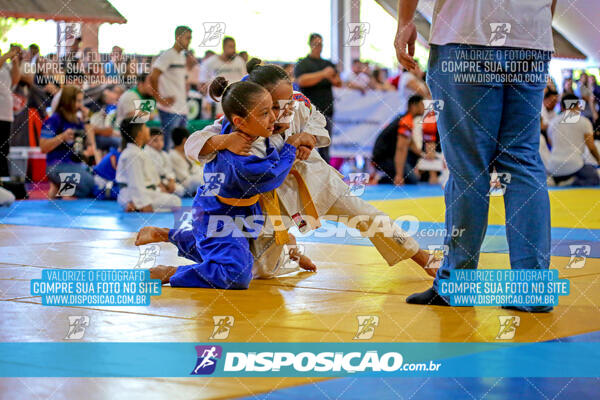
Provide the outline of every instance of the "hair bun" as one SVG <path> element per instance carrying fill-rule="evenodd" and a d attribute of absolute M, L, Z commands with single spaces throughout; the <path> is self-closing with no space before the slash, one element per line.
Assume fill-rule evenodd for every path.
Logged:
<path fill-rule="evenodd" d="M 250 74 L 254 69 L 262 64 L 262 60 L 258 58 L 251 58 L 246 64 L 247 73 Z"/>
<path fill-rule="evenodd" d="M 209 94 L 212 99 L 216 102 L 218 102 L 218 98 L 222 97 L 229 83 L 224 77 L 220 76 L 214 78 L 209 87 Z"/>

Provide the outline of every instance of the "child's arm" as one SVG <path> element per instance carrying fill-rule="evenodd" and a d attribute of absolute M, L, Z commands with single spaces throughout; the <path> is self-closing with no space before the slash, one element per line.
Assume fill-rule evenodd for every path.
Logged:
<path fill-rule="evenodd" d="M 184 146 L 185 152 L 187 157 L 193 160 L 201 162 L 207 162 L 212 160 L 218 151 L 227 150 L 240 155 L 249 155 L 250 147 L 252 142 L 241 135 L 232 133 L 230 134 L 220 134 L 222 126 L 222 119 L 214 121 L 213 125 L 205 127 L 204 129 L 195 132 L 189 137 Z"/>
<path fill-rule="evenodd" d="M 297 132 L 305 132 L 315 136 L 316 140 L 316 146 L 317 148 L 329 146 L 331 142 L 330 135 L 326 128 L 326 117 L 319 111 L 306 99 L 306 101 L 299 101 L 298 111 L 300 118 L 304 123 L 299 126 Z M 299 94 L 294 93 L 295 99 L 297 99 Z M 301 96 L 300 100 L 305 99 L 304 95 L 299 95 Z"/>

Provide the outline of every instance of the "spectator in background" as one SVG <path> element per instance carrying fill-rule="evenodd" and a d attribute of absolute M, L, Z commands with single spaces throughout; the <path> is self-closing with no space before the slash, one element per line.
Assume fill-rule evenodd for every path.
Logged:
<path fill-rule="evenodd" d="M 61 59 L 61 63 L 64 73 L 64 84 L 71 85 L 82 88 L 85 81 L 85 72 L 82 60 L 80 59 L 79 49 L 81 42 L 81 37 L 74 38 L 74 40 L 72 45 L 67 49 L 65 56 Z"/>
<path fill-rule="evenodd" d="M 557 92 L 558 92 L 556 84 L 554 80 L 551 75 L 548 74 L 547 78 L 546 91 L 551 90 Z"/>
<path fill-rule="evenodd" d="M 169 193 L 174 193 L 181 198 L 185 194 L 185 190 L 181 184 L 175 182 L 175 174 L 172 167 L 170 158 L 168 153 L 163 150 L 164 144 L 164 137 L 161 130 L 158 128 L 150 128 L 150 140 L 144 147 L 144 151 L 149 159 L 153 162 L 156 171 L 158 175 L 158 179 L 163 188 Z M 172 132 L 177 132 L 177 130 L 183 128 L 177 128 Z"/>
<path fill-rule="evenodd" d="M 417 65 L 414 71 L 408 71 L 405 67 L 399 78 L 398 87 L 398 91 L 400 98 L 400 102 L 399 109 L 400 113 L 407 113 L 408 99 L 412 96 L 417 94 L 425 98 L 429 98 L 429 91 L 425 83 L 422 78 L 423 73 Z"/>
<path fill-rule="evenodd" d="M 217 54 L 214 51 L 210 50 L 206 50 L 204 55 L 202 59 L 202 62 L 204 62 L 208 60 L 208 59 Z"/>
<path fill-rule="evenodd" d="M 593 157 L 600 163 L 600 155 L 594 143 L 593 136 L 593 128 L 589 119 L 582 115 L 583 110 L 577 96 L 573 94 L 566 94 L 561 98 L 561 118 L 555 118 L 549 128 L 549 134 L 553 142 L 550 161 L 550 172 L 556 184 L 560 184 L 576 186 L 595 186 L 600 185 L 600 179 L 595 167 L 584 163 L 584 154 L 586 146 Z"/>
<path fill-rule="evenodd" d="M 375 90 L 388 91 L 395 91 L 396 89 L 388 80 L 388 74 L 386 68 L 374 68 L 372 75 L 372 85 Z"/>
<path fill-rule="evenodd" d="M 590 76 L 592 91 L 594 99 L 594 109 L 598 112 L 600 112 L 600 86 L 599 86 L 595 75 L 590 75 Z"/>
<path fill-rule="evenodd" d="M 120 80 L 121 73 L 124 73 L 123 69 L 121 65 L 123 61 L 123 50 L 118 46 L 113 46 L 111 54 L 109 59 L 104 65 L 104 73 L 106 77 L 110 82 L 114 83 L 118 83 Z"/>
<path fill-rule="evenodd" d="M 228 82 L 233 83 L 239 81 L 247 74 L 245 61 L 242 57 L 236 54 L 236 44 L 234 39 L 230 37 L 223 37 L 222 46 L 223 51 L 221 55 L 216 55 L 205 60 L 201 65 L 199 81 L 205 87 L 217 76 L 223 76 Z"/>
<path fill-rule="evenodd" d="M 29 61 L 32 65 L 36 65 L 38 60 L 40 56 L 39 51 L 39 46 L 36 44 L 30 44 L 28 48 L 29 52 Z"/>
<path fill-rule="evenodd" d="M 577 90 L 579 97 L 585 101 L 585 106 L 582 115 L 588 118 L 593 122 L 597 119 L 597 113 L 594 104 L 594 97 L 592 83 L 587 74 L 583 72 L 580 77 Z"/>
<path fill-rule="evenodd" d="M 321 58 L 321 54 L 323 45 L 322 35 L 313 32 L 309 37 L 310 52 L 306 57 L 298 60 L 293 71 L 301 91 L 311 102 L 326 118 L 327 123 L 326 128 L 331 138 L 332 131 L 332 120 L 334 112 L 333 95 L 332 86 L 341 87 L 342 83 L 334 65 L 328 60 Z M 325 161 L 329 163 L 329 146 L 317 149 Z"/>
<path fill-rule="evenodd" d="M 108 151 L 112 148 L 118 148 L 121 143 L 121 138 L 117 131 L 115 131 L 114 126 L 115 117 L 117 105 L 117 94 L 113 91 L 109 89 L 105 89 L 102 93 L 100 103 L 101 109 L 93 114 L 90 119 L 90 123 L 92 126 L 94 131 L 97 148 L 104 151 Z"/>
<path fill-rule="evenodd" d="M 243 59 L 244 63 L 247 63 L 249 59 L 249 56 L 247 52 L 245 51 L 241 51 L 239 54 L 239 56 Z"/>
<path fill-rule="evenodd" d="M 194 56 L 194 52 L 191 50 L 186 53 L 186 80 L 187 90 L 194 89 L 192 90 L 197 90 L 199 86 L 200 66 L 199 62 Z"/>
<path fill-rule="evenodd" d="M 341 75 L 342 79 L 347 88 L 358 90 L 362 93 L 365 94 L 367 90 L 371 89 L 371 76 L 365 71 L 369 68 L 359 59 L 354 59 L 352 62 L 351 69 L 350 73 Z"/>
<path fill-rule="evenodd" d="M 185 194 L 191 196 L 195 195 L 198 187 L 203 184 L 203 170 L 200 165 L 188 159 L 185 154 L 184 146 L 190 134 L 186 128 L 178 128 L 173 131 L 173 136 L 174 148 L 169 152 L 169 156 L 171 163 L 177 182 L 182 185 L 185 190 Z"/>
<path fill-rule="evenodd" d="M 11 45 L 9 51 L 0 56 L 0 177 L 5 177 L 9 176 L 8 156 L 10 151 L 10 139 L 12 123 L 14 119 L 13 110 L 13 105 L 12 88 L 19 82 L 20 76 L 19 54 L 21 50 L 19 46 Z M 10 64 L 6 63 L 10 59 Z"/>
<path fill-rule="evenodd" d="M 563 96 L 567 94 L 575 94 L 574 92 L 573 85 L 573 81 L 571 77 L 566 77 L 563 82 L 563 93 L 562 91 Z"/>
<path fill-rule="evenodd" d="M 119 191 L 118 185 L 116 182 L 116 171 L 119 158 L 121 153 L 118 147 L 117 147 L 109 149 L 110 150 L 93 169 L 94 175 L 94 198 L 101 200 L 117 200 Z"/>
<path fill-rule="evenodd" d="M 161 185 L 153 163 L 142 149 L 150 139 L 149 127 L 142 123 L 134 123 L 131 118 L 126 118 L 121 125 L 121 132 L 124 148 L 118 161 L 116 173 L 116 181 L 119 186 L 118 202 L 126 212 L 140 211 L 145 212 L 169 212 L 181 206 L 181 199 L 175 195 L 167 192 L 165 188 Z"/>
<path fill-rule="evenodd" d="M 548 147 L 552 147 L 552 143 L 548 136 L 547 131 L 550 124 L 557 115 L 555 108 L 558 103 L 558 93 L 552 89 L 548 89 L 545 93 L 541 112 L 541 133 L 548 146 Z"/>
<path fill-rule="evenodd" d="M 300 87 L 296 81 L 294 74 L 294 69 L 295 65 L 292 63 L 286 63 L 282 65 L 282 66 L 289 78 L 292 83 L 293 90 L 296 91 L 300 91 Z"/>
<path fill-rule="evenodd" d="M 423 97 L 417 94 L 410 97 L 408 101 L 408 111 L 394 120 L 380 133 L 375 142 L 373 150 L 373 163 L 378 170 L 382 171 L 386 175 L 378 182 L 383 183 L 393 182 L 397 187 L 406 183 L 414 184 L 418 182 L 419 177 L 415 170 L 418 159 L 422 153 L 417 147 L 413 139 L 412 141 L 415 118 L 423 115 L 424 111 Z"/>
<path fill-rule="evenodd" d="M 120 84 L 126 86 L 124 87 L 129 88 L 134 87 L 136 83 L 137 71 L 137 63 L 135 57 L 129 57 L 125 63 L 125 69 L 124 74 L 121 79 Z"/>
<path fill-rule="evenodd" d="M 137 83 L 136 86 L 128 90 L 121 95 L 118 101 L 116 112 L 116 127 L 120 126 L 121 122 L 126 118 L 134 116 L 136 109 L 136 100 L 149 100 L 153 99 L 152 95 L 153 91 L 150 81 L 150 75 L 143 73 L 138 75 L 136 79 Z"/>
<path fill-rule="evenodd" d="M 49 194 L 50 198 L 56 195 L 61 183 L 61 174 L 65 173 L 74 174 L 79 174 L 79 181 L 76 185 L 75 197 L 81 198 L 93 196 L 94 179 L 86 163 L 86 157 L 85 153 L 86 145 L 90 146 L 92 155 L 95 153 L 94 130 L 87 119 L 89 111 L 83 105 L 83 91 L 75 86 L 67 85 L 62 88 L 62 92 L 55 112 L 44 122 L 41 133 L 40 144 L 41 151 L 46 154 L 46 173 L 53 186 Z"/>
<path fill-rule="evenodd" d="M 165 140 L 165 149 L 168 150 L 171 146 L 171 133 L 174 128 L 179 127 L 185 127 L 187 124 L 187 102 L 186 79 L 186 59 L 185 52 L 189 47 L 192 32 L 190 28 L 186 26 L 178 26 L 175 31 L 175 41 L 174 46 L 160 54 L 154 63 L 150 77 L 150 82 L 159 112 L 162 128 Z"/>

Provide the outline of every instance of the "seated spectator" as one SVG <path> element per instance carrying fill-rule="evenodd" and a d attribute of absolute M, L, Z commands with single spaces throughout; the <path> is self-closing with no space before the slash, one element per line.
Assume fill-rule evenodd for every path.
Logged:
<path fill-rule="evenodd" d="M 76 184 L 74 196 L 80 198 L 93 196 L 94 179 L 87 165 L 86 146 L 91 154 L 95 154 L 95 144 L 93 128 L 87 120 L 88 111 L 83 105 L 83 92 L 78 88 L 66 85 L 63 89 L 55 112 L 44 122 L 41 133 L 40 144 L 41 151 L 47 154 L 46 161 L 46 174 L 53 185 L 49 194 L 50 198 L 58 194 L 61 182 L 61 174 L 79 174 L 79 180 Z"/>
<path fill-rule="evenodd" d="M 352 61 L 351 72 L 348 74 L 342 74 L 342 80 L 346 87 L 360 91 L 364 94 L 368 90 L 371 88 L 371 78 L 367 72 L 368 68 L 360 59 L 355 59 Z"/>
<path fill-rule="evenodd" d="M 147 155 L 149 159 L 153 162 L 161 183 L 166 189 L 167 193 L 174 193 L 181 197 L 185 195 L 185 190 L 183 186 L 175 181 L 175 173 L 174 173 L 168 153 L 163 150 L 164 146 L 164 136 L 160 128 L 151 128 L 150 133 L 150 140 L 144 148 L 144 151 Z"/>
<path fill-rule="evenodd" d="M 412 95 L 408 101 L 408 109 L 407 113 L 396 118 L 381 132 L 375 142 L 373 150 L 373 163 L 375 167 L 386 175 L 379 183 L 388 183 L 391 181 L 396 185 L 402 185 L 405 183 L 417 183 L 420 177 L 415 169 L 416 164 L 419 158 L 422 154 L 421 150 L 417 147 L 412 137 L 413 127 L 415 117 L 423 115 L 424 111 L 423 97 L 419 95 Z"/>
<path fill-rule="evenodd" d="M 94 193 L 95 197 L 100 200 L 115 200 L 118 198 L 119 188 L 116 182 L 116 172 L 118 163 L 121 153 L 118 148 L 114 147 L 109 150 L 109 151 L 93 169 L 94 173 L 94 183 L 95 181 Z"/>
<path fill-rule="evenodd" d="M 552 121 L 557 115 L 555 108 L 558 103 L 558 92 L 549 89 L 545 91 L 541 114 L 541 133 L 544 137 L 548 146 L 548 147 L 552 147 L 552 144 L 548 137 L 547 131 L 549 126 Z"/>
<path fill-rule="evenodd" d="M 390 91 L 394 91 L 397 89 L 388 81 L 387 70 L 383 68 L 375 68 L 372 75 L 373 77 L 373 85 L 375 90 Z"/>
<path fill-rule="evenodd" d="M 113 147 L 119 147 L 121 140 L 120 136 L 114 128 L 114 122 L 117 104 L 117 95 L 111 89 L 106 89 L 102 91 L 100 103 L 101 108 L 91 116 L 90 121 L 94 131 L 97 148 L 101 150 L 106 151 Z"/>
<path fill-rule="evenodd" d="M 170 150 L 169 155 L 176 178 L 177 182 L 183 186 L 187 195 L 193 196 L 196 194 L 197 188 L 203 184 L 203 168 L 198 164 L 188 159 L 185 154 L 184 147 L 186 141 L 189 136 L 189 131 L 185 128 L 175 128 L 172 133 L 174 148 Z"/>
<path fill-rule="evenodd" d="M 554 119 L 549 128 L 549 134 L 553 143 L 550 160 L 550 172 L 556 184 L 560 185 L 585 186 L 595 186 L 600 185 L 600 178 L 594 166 L 584 163 L 584 154 L 586 146 L 595 159 L 600 163 L 600 155 L 594 143 L 593 136 L 593 128 L 589 119 L 582 115 L 583 108 L 575 94 L 566 94 L 561 101 L 562 117 Z"/>
<path fill-rule="evenodd" d="M 119 98 L 116 111 L 116 126 L 119 127 L 121 123 L 125 118 L 129 118 L 134 116 L 136 111 L 136 100 L 149 100 L 153 99 L 152 94 L 152 88 L 150 82 L 149 74 L 145 73 L 137 76 L 137 83 L 135 87 L 124 92 Z"/>
<path fill-rule="evenodd" d="M 168 193 L 160 186 L 154 166 L 142 149 L 150 140 L 149 129 L 144 123 L 133 123 L 131 118 L 126 118 L 121 125 L 121 134 L 123 138 L 123 150 L 117 164 L 116 181 L 119 186 L 118 202 L 126 212 L 138 211 L 145 212 L 169 212 L 181 206 L 181 199 L 175 195 Z"/>

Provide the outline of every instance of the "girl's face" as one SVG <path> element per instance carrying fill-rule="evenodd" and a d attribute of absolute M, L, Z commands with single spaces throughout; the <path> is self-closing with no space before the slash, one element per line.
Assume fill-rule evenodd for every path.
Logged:
<path fill-rule="evenodd" d="M 282 105 L 284 106 L 288 103 L 292 105 L 293 88 L 292 85 L 284 80 L 280 80 L 271 91 L 271 95 L 273 102 L 273 112 L 276 118 L 280 116 L 282 109 Z M 277 122 L 276 120 L 274 133 L 281 133 L 285 131 L 289 128 L 290 124 L 283 122 Z M 282 116 L 286 116 L 292 111 L 286 106 L 284 112 Z"/>
<path fill-rule="evenodd" d="M 258 100 L 250 110 L 248 115 L 244 118 L 234 115 L 232 119 L 233 124 L 241 131 L 251 136 L 260 137 L 267 137 L 271 136 L 274 130 L 275 116 L 273 112 L 273 101 L 271 95 L 265 90 L 263 94 L 261 94 Z"/>

